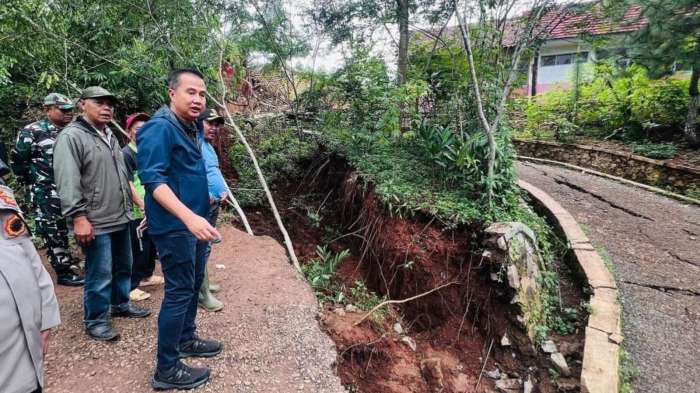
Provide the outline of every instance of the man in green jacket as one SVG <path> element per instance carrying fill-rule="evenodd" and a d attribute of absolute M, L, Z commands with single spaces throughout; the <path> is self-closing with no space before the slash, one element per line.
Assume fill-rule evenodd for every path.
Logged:
<path fill-rule="evenodd" d="M 95 340 L 108 341 L 117 339 L 120 335 L 112 328 L 110 316 L 125 317 L 140 318 L 150 315 L 150 311 L 132 304 L 129 299 L 132 258 L 130 237 L 128 224 L 132 217 L 132 204 L 127 172 L 119 144 L 108 126 L 113 118 L 115 96 L 103 88 L 94 86 L 82 90 L 80 104 L 83 114 L 70 124 L 59 134 L 54 149 L 54 174 L 63 214 L 74 233 L 76 240 L 84 249 L 86 256 L 86 269 L 84 295 L 84 321 L 87 334 Z"/>

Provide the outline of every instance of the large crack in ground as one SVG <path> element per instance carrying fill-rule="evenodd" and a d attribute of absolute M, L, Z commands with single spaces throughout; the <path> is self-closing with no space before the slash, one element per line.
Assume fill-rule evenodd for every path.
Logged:
<path fill-rule="evenodd" d="M 576 184 L 572 183 L 563 177 L 551 175 L 545 171 L 527 163 L 521 162 L 524 165 L 534 169 L 541 173 L 544 176 L 552 179 L 555 183 L 562 185 L 579 192 L 590 195 L 595 198 L 618 210 L 622 211 L 632 216 L 648 220 L 654 222 L 655 220 L 640 213 L 634 211 L 609 200 L 603 196 L 588 190 Z"/>
<path fill-rule="evenodd" d="M 655 220 L 649 217 L 617 204 L 600 195 L 590 191 L 582 187 L 572 183 L 562 178 L 551 177 L 557 184 L 566 186 L 574 190 L 590 195 L 595 198 L 603 202 L 616 209 L 624 212 L 632 216 L 648 220 L 653 222 Z"/>
<path fill-rule="evenodd" d="M 656 290 L 664 293 L 669 292 L 677 293 L 688 296 L 700 296 L 700 292 L 691 289 L 674 287 L 670 286 L 651 284 L 641 283 L 625 280 L 623 280 L 620 282 L 628 284 L 647 288 Z"/>
<path fill-rule="evenodd" d="M 686 263 L 696 267 L 700 267 L 700 264 L 684 258 L 670 251 L 666 250 L 669 255 L 678 261 Z"/>

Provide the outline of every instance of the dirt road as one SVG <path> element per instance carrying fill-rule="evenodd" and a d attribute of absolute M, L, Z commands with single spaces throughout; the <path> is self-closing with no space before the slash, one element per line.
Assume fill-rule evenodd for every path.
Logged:
<path fill-rule="evenodd" d="M 624 348 L 629 352 L 639 369 L 639 376 L 635 383 L 635 392 L 689 392 L 700 386 L 700 375 L 697 371 L 700 357 L 700 207 L 687 205 L 659 195 L 602 178 L 552 166 L 521 162 L 518 167 L 520 178 L 547 192 L 567 209 L 584 228 L 595 245 L 604 247 L 611 257 L 618 286 L 621 291 L 623 307 L 623 332 L 625 336 Z"/>
<path fill-rule="evenodd" d="M 218 313 L 198 312 L 198 332 L 202 337 L 223 340 L 225 351 L 213 359 L 187 360 L 188 364 L 206 365 L 212 368 L 211 382 L 193 391 L 206 392 L 345 392 L 333 369 L 336 359 L 336 352 L 332 341 L 321 331 L 317 322 L 317 301 L 306 283 L 299 279 L 287 261 L 283 248 L 270 237 L 251 237 L 231 227 L 225 227 L 221 229 L 224 241 L 215 247 L 209 262 L 211 280 L 221 284 L 222 290 L 218 296 L 225 304 L 224 310 Z M 47 393 L 95 393 L 99 392 L 140 393 L 152 391 L 149 384 L 155 361 L 156 319 L 162 296 L 162 286 L 146 288 L 153 296 L 141 304 L 154 310 L 154 315 L 143 320 L 117 319 L 114 324 L 123 337 L 115 343 L 98 343 L 87 338 L 82 328 L 82 288 L 56 287 L 63 321 L 53 338 L 47 360 Z"/>

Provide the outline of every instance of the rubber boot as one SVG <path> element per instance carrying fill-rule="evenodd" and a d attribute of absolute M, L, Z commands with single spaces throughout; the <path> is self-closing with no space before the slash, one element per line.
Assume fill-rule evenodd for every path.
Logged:
<path fill-rule="evenodd" d="M 205 268 L 204 276 L 201 288 L 200 289 L 198 297 L 198 302 L 201 307 L 207 311 L 215 312 L 223 309 L 224 304 L 213 296 L 210 290 L 209 285 L 208 270 L 209 269 Z"/>
<path fill-rule="evenodd" d="M 212 282 L 210 282 L 209 285 L 209 289 L 211 293 L 217 293 L 219 292 L 221 288 L 220 285 Z"/>

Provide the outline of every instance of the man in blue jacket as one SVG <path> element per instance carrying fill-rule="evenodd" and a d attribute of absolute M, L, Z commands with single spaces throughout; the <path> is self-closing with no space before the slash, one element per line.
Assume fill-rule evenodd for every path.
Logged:
<path fill-rule="evenodd" d="M 202 132 L 199 136 L 199 140 L 207 172 L 208 188 L 210 203 L 210 207 L 208 215 L 208 221 L 212 226 L 216 227 L 220 206 L 227 198 L 227 187 L 219 166 L 219 161 L 216 152 L 211 144 L 223 125 L 225 120 L 215 110 L 210 108 L 205 110 L 199 117 L 202 127 Z M 205 268 L 203 283 L 199 291 L 199 305 L 205 310 L 214 312 L 222 310 L 224 306 L 212 293 L 218 291 L 219 289 L 217 284 L 210 283 L 208 276 L 208 269 Z M 211 250 L 211 243 L 206 253 L 207 261 Z"/>
<path fill-rule="evenodd" d="M 159 110 L 141 129 L 137 136 L 137 164 L 141 181 L 146 189 L 145 205 L 150 233 L 158 252 L 165 280 L 165 290 L 158 321 L 158 339 L 157 364 L 152 383 L 154 389 L 190 389 L 205 383 L 210 377 L 210 369 L 189 367 L 178 359 L 189 357 L 212 357 L 223 351 L 223 343 L 199 338 L 196 334 L 195 320 L 197 311 L 198 291 L 202 283 L 208 242 L 220 238 L 220 234 L 206 219 L 209 209 L 209 200 L 206 170 L 201 150 L 197 141 L 198 130 L 195 122 L 206 106 L 206 86 L 201 73 L 192 69 L 175 69 L 168 77 L 170 105 Z"/>

